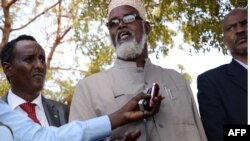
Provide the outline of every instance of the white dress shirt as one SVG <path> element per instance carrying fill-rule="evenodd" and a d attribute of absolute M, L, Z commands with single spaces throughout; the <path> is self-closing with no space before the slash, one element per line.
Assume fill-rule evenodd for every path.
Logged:
<path fill-rule="evenodd" d="M 47 127 L 42 127 L 37 124 L 36 124 L 29 118 L 28 118 L 19 112 L 16 112 L 12 110 L 11 109 L 7 104 L 0 99 L 0 121 L 5 124 L 9 126 L 12 130 L 14 135 L 14 140 L 17 141 L 95 141 L 106 138 L 106 137 L 110 136 L 111 130 L 111 124 L 109 119 L 108 116 L 103 116 L 89 120 L 85 121 L 74 121 L 70 123 L 64 125 L 58 128 L 53 126 Z"/>
<path fill-rule="evenodd" d="M 248 70 L 248 65 L 236 59 L 233 59 L 241 65 Z"/>
<path fill-rule="evenodd" d="M 28 118 L 28 114 L 18 105 L 20 105 L 27 102 L 28 101 L 26 101 L 12 92 L 10 89 L 7 97 L 8 103 L 10 106 L 12 110 L 17 111 L 27 116 Z M 46 117 L 44 109 L 42 103 L 42 98 L 40 93 L 39 96 L 30 103 L 33 103 L 37 105 L 35 108 L 36 115 L 38 119 L 41 124 L 41 126 L 48 127 L 49 125 L 48 121 Z"/>

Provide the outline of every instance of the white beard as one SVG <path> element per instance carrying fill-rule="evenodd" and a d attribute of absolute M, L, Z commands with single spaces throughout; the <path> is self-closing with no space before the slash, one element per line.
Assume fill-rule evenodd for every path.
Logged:
<path fill-rule="evenodd" d="M 116 46 L 116 53 L 117 57 L 125 60 L 134 59 L 138 57 L 140 55 L 141 55 L 144 48 L 144 45 L 146 41 L 147 37 L 147 36 L 144 32 L 142 39 L 140 43 L 137 43 L 136 39 L 134 37 L 133 40 L 119 44 Z"/>

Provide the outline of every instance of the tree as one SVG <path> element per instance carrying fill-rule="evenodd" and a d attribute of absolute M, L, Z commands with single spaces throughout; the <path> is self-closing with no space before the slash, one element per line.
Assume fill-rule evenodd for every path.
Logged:
<path fill-rule="evenodd" d="M 174 47 L 173 39 L 179 32 L 183 33 L 183 41 L 179 42 L 187 43 L 191 46 L 195 52 L 208 52 L 212 48 L 216 48 L 224 54 L 228 53 L 226 49 L 222 44 L 221 40 L 221 28 L 220 24 L 225 14 L 234 7 L 244 7 L 248 4 L 246 0 L 232 0 L 228 1 L 216 0 L 205 0 L 201 1 L 197 0 L 161 0 L 157 1 L 153 0 L 144 0 L 147 11 L 147 19 L 151 22 L 152 28 L 148 41 L 150 46 L 150 52 L 155 52 L 159 54 L 167 55 L 169 50 Z M 86 21 L 83 27 L 82 25 L 75 26 L 75 35 L 77 43 L 79 47 L 84 47 L 83 51 L 92 61 L 93 66 L 110 64 L 102 62 L 102 64 L 96 62 L 94 56 L 100 56 L 107 55 L 106 52 L 110 52 L 110 48 L 106 48 L 106 46 L 110 46 L 107 40 L 103 40 L 107 33 L 104 26 L 107 19 L 107 9 L 109 1 L 104 0 L 87 1 L 86 8 L 83 8 L 80 16 L 79 21 Z M 92 22 L 99 23 L 99 25 L 94 27 L 98 30 L 93 30 L 90 26 Z M 172 24 L 178 25 L 176 30 L 171 28 Z M 101 35 L 92 34 L 97 32 L 103 34 Z M 100 52 L 100 48 L 107 50 Z M 111 59 L 113 54 L 108 54 L 109 56 Z M 105 58 L 109 61 L 110 59 Z"/>
<path fill-rule="evenodd" d="M 0 19 L 1 40 L 0 44 L 0 48 L 11 38 L 13 38 L 18 31 L 27 31 L 27 28 L 34 27 L 36 38 L 39 37 L 39 41 L 46 51 L 48 68 L 46 86 L 43 92 L 49 97 L 53 99 L 60 100 L 61 98 L 72 94 L 75 82 L 82 77 L 101 71 L 112 63 L 114 51 L 110 44 L 107 31 L 105 25 L 109 0 L 74 0 L 70 1 L 64 0 L 53 0 L 44 2 L 43 0 L 1 0 Z M 151 22 L 152 28 L 148 41 L 150 46 L 149 53 L 156 52 L 156 59 L 159 54 L 167 55 L 169 50 L 174 47 L 174 37 L 181 33 L 183 37 L 183 41 L 179 40 L 184 44 L 189 44 L 194 52 L 208 52 L 211 48 L 215 48 L 225 54 L 227 49 L 220 43 L 221 33 L 220 23 L 224 15 L 231 9 L 240 6 L 244 7 L 248 4 L 246 0 L 205 0 L 201 1 L 195 0 L 144 0 L 147 11 L 147 18 Z M 69 65 L 61 61 L 61 58 L 70 58 L 75 61 Z M 79 56 L 84 56 L 89 60 L 88 64 L 83 64 Z M 75 54 L 66 56 L 69 47 L 74 51 L 76 46 Z M 6 88 L 7 81 L 1 79 L 1 88 Z M 87 69 L 82 69 L 82 65 L 87 65 Z M 69 77 L 64 77 L 66 72 Z M 177 25 L 173 29 L 172 25 Z M 53 89 L 57 89 L 56 93 Z M 0 91 L 1 94 L 5 91 Z M 64 91 L 67 89 L 71 91 Z"/>
<path fill-rule="evenodd" d="M 9 88 L 9 84 L 4 75 L 3 76 L 3 71 L 1 67 L 0 70 L 0 97 L 4 95 L 5 95 L 5 94 Z"/>
<path fill-rule="evenodd" d="M 72 40 L 71 36 L 66 39 L 65 40 L 65 36 L 69 33 L 73 26 L 74 13 L 77 13 L 74 11 L 75 7 L 66 1 L 60 0 L 55 0 L 45 3 L 41 0 L 18 0 L 20 1 L 14 0 L 1 0 L 1 5 L 2 9 L 0 11 L 1 20 L 0 27 L 1 33 L 0 51 L 3 46 L 8 41 L 11 36 L 13 32 L 17 32 L 23 30 L 28 27 L 33 27 L 35 26 L 39 28 L 35 29 L 42 31 L 43 37 L 38 39 L 41 40 L 45 39 L 44 43 L 41 45 L 45 48 L 49 47 L 49 51 L 47 59 L 47 66 L 49 70 L 66 70 L 69 68 L 62 68 L 58 66 L 51 66 L 51 62 L 57 47 L 58 47 L 63 43 L 67 41 L 68 45 Z M 5 93 L 9 87 L 6 87 L 7 82 L 6 79 L 1 79 L 1 93 Z M 40 26 L 36 26 L 37 22 L 44 23 L 44 25 Z M 57 79 L 54 77 L 47 77 L 49 81 L 54 81 L 51 79 Z M 56 81 L 53 83 L 58 83 L 59 86 L 62 82 Z M 73 90 L 69 89 L 72 95 Z M 49 92 L 49 90 L 46 91 L 46 87 L 44 92 Z M 5 76 L 2 73 L 1 76 Z M 56 25 L 52 27 L 51 25 Z M 52 94 L 50 90 L 50 94 Z"/>
<path fill-rule="evenodd" d="M 178 63 L 178 67 L 180 71 L 180 72 L 185 78 L 189 83 L 190 85 L 192 82 L 192 78 L 189 73 L 185 71 L 185 67 L 183 65 L 179 64 Z"/>
<path fill-rule="evenodd" d="M 26 1 L 9 0 L 11 1 L 5 0 L 1 0 L 2 13 L 1 18 L 1 22 L 2 22 L 0 27 L 2 34 L 2 39 L 0 45 L 0 49 L 2 48 L 4 44 L 8 42 L 10 35 L 10 33 L 15 31 L 20 30 L 28 26 L 38 18 L 43 15 L 58 4 L 61 1 L 59 0 L 59 1 L 48 8 L 44 9 L 43 11 L 38 14 L 37 13 L 37 9 L 28 9 L 31 10 L 36 14 L 34 16 L 27 18 L 28 20 L 23 23 L 18 25 L 19 27 L 14 28 L 12 24 L 19 20 L 19 14 L 23 13 L 22 12 L 20 7 L 18 6 L 19 4 L 27 7 L 31 6 L 29 2 L 29 1 L 24 2 Z M 38 8 L 41 4 L 41 2 L 37 0 L 36 2 L 35 0 L 34 6 Z M 14 11 L 13 13 L 10 11 Z"/>

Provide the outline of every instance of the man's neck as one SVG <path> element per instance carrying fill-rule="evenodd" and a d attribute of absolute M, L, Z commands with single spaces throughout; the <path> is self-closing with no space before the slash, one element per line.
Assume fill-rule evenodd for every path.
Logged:
<path fill-rule="evenodd" d="M 137 65 L 137 67 L 141 67 L 144 68 L 145 63 L 145 59 L 149 57 L 148 56 L 147 47 L 145 43 L 145 46 L 141 55 L 137 58 L 136 57 L 136 61 L 135 61 Z"/>
<path fill-rule="evenodd" d="M 145 59 L 147 58 L 142 57 L 144 58 L 139 58 L 135 61 L 138 68 L 139 67 L 144 68 L 145 63 Z"/>
<path fill-rule="evenodd" d="M 39 94 L 39 90 L 38 92 L 31 92 L 33 93 L 29 92 L 21 91 L 12 87 L 12 89 L 11 89 L 13 93 L 17 95 L 26 101 L 29 102 L 33 101 Z"/>
<path fill-rule="evenodd" d="M 240 56 L 233 56 L 233 58 L 239 61 L 240 61 L 246 65 L 248 65 L 248 56 L 246 55 L 242 56 L 244 55 Z"/>

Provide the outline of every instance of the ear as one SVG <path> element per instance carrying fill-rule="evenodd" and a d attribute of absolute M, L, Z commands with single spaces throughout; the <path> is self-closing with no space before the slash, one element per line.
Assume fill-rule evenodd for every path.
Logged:
<path fill-rule="evenodd" d="M 222 35 L 221 40 L 225 46 L 225 37 L 223 36 Z"/>
<path fill-rule="evenodd" d="M 12 68 L 10 63 L 4 62 L 3 61 L 2 66 L 3 70 L 6 76 L 9 77 L 12 75 Z"/>
<path fill-rule="evenodd" d="M 145 21 L 144 24 L 146 34 L 148 35 L 151 30 L 151 27 L 149 22 L 147 21 Z"/>

